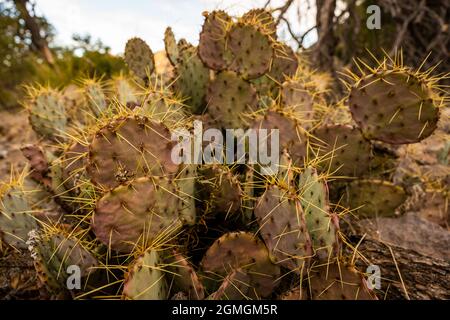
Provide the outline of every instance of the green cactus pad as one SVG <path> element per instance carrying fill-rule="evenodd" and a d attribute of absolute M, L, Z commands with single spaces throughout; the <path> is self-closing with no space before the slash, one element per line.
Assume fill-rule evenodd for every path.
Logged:
<path fill-rule="evenodd" d="M 396 209 L 405 202 L 407 196 L 403 188 L 395 185 L 387 181 L 375 180 L 356 180 L 348 184 L 346 198 L 347 206 L 351 209 L 357 209 L 353 214 L 359 217 L 391 217 L 396 215 Z"/>
<path fill-rule="evenodd" d="M 184 50 L 180 53 L 180 57 L 176 66 L 176 78 L 173 85 L 176 91 L 180 93 L 182 97 L 187 100 L 184 103 L 188 105 L 193 113 L 198 114 L 202 113 L 206 105 L 205 97 L 209 80 L 209 71 L 203 64 L 197 54 L 197 50 L 195 47 L 191 47 Z"/>
<path fill-rule="evenodd" d="M 196 220 L 195 191 L 195 185 L 197 177 L 197 165 L 184 165 L 180 170 L 180 172 L 177 176 L 175 182 L 179 188 L 179 192 L 181 199 L 180 219 L 185 223 L 189 225 L 194 225 Z"/>
<path fill-rule="evenodd" d="M 251 288 L 251 279 L 246 272 L 239 268 L 234 270 L 228 275 L 226 276 L 218 290 L 209 296 L 207 300 L 248 300 L 253 293 L 253 288 Z"/>
<path fill-rule="evenodd" d="M 112 84 L 112 88 L 116 96 L 117 101 L 123 106 L 127 106 L 131 109 L 136 106 L 140 106 L 140 98 L 136 89 L 131 82 L 124 78 L 118 77 L 120 78 L 113 79 Z"/>
<path fill-rule="evenodd" d="M 353 118 L 361 129 L 364 135 L 369 139 L 374 139 L 393 144 L 405 144 L 418 142 L 432 134 L 436 128 L 439 117 L 439 109 L 434 103 L 435 93 L 424 83 L 412 73 L 407 71 L 387 70 L 368 75 L 362 78 L 352 87 L 349 98 L 349 105 Z"/>
<path fill-rule="evenodd" d="M 76 238 L 66 236 L 64 233 L 57 232 L 50 235 L 39 236 L 37 239 L 32 235 L 29 242 L 31 252 L 34 259 L 34 263 L 37 273 L 39 281 L 51 289 L 56 290 L 66 287 L 66 282 L 68 278 L 68 267 L 75 266 L 79 268 L 81 278 L 87 277 L 94 272 L 96 267 L 98 266 L 98 262 L 94 255 Z"/>
<path fill-rule="evenodd" d="M 201 300 L 205 298 L 205 293 L 203 285 L 200 281 L 194 268 L 185 256 L 180 253 L 175 251 L 167 260 L 168 266 L 168 271 L 171 275 L 167 277 L 172 279 L 173 282 L 171 290 L 174 291 L 181 291 L 187 294 L 188 299 L 197 300 Z"/>
<path fill-rule="evenodd" d="M 131 116 L 129 117 L 121 117 L 112 121 L 107 125 L 98 131 L 89 147 L 89 161 L 87 169 L 93 183 L 101 186 L 105 188 L 113 188 L 134 178 L 146 175 L 170 175 L 175 173 L 178 169 L 178 165 L 174 164 L 171 159 L 171 154 L 173 143 L 169 130 L 163 124 L 150 121 L 147 117 Z"/>
<path fill-rule="evenodd" d="M 258 296 L 265 297 L 269 296 L 278 284 L 280 269 L 270 261 L 268 252 L 266 247 L 257 237 L 250 233 L 244 232 L 234 232 L 225 234 L 214 242 L 205 254 L 201 262 L 202 269 L 214 276 L 227 276 L 231 270 L 240 268 L 250 276 L 250 285 L 254 288 L 255 292 Z"/>
<path fill-rule="evenodd" d="M 310 235 L 315 256 L 322 260 L 328 261 L 338 253 L 339 245 L 339 236 L 338 238 L 339 223 L 337 215 L 330 212 L 329 208 L 328 189 L 326 183 L 320 180 L 315 169 L 311 168 L 306 168 L 304 172 L 300 175 L 299 186 L 299 193 L 303 210 L 305 213 L 306 226 Z"/>
<path fill-rule="evenodd" d="M 143 80 L 148 79 L 153 72 L 155 68 L 155 63 L 153 53 L 150 48 L 145 41 L 139 38 L 133 38 L 128 40 L 126 44 L 124 57 L 127 64 L 129 68 L 135 76 Z"/>
<path fill-rule="evenodd" d="M 255 214 L 261 235 L 270 252 L 272 258 L 276 263 L 300 274 L 302 273 L 312 254 L 311 241 L 306 226 L 304 214 L 299 199 L 274 185 L 268 187 L 264 194 L 260 198 L 257 203 L 255 210 Z"/>
<path fill-rule="evenodd" d="M 269 71 L 274 54 L 270 38 L 259 30 L 254 26 L 241 23 L 234 24 L 229 32 L 229 41 L 228 46 L 233 55 L 233 60 L 229 68 L 247 79 L 254 79 L 263 75 Z"/>
<path fill-rule="evenodd" d="M 370 161 L 372 157 L 372 148 L 371 143 L 364 138 L 358 129 L 348 125 L 323 125 L 314 131 L 313 135 L 315 139 L 311 139 L 313 148 L 317 148 L 317 153 L 318 157 L 322 157 L 320 163 L 322 170 L 341 176 L 357 177 L 361 176 L 369 171 Z"/>
<path fill-rule="evenodd" d="M 180 199 L 178 195 L 176 186 L 170 181 L 164 178 L 158 178 L 152 179 L 143 177 L 133 181 L 131 184 L 117 187 L 104 195 L 96 204 L 96 209 L 92 221 L 92 228 L 98 239 L 102 242 L 108 245 L 111 249 L 123 252 L 129 252 L 136 246 L 145 246 L 159 236 L 166 234 L 176 230 L 180 227 L 179 214 Z"/>
<path fill-rule="evenodd" d="M 224 71 L 219 73 L 213 81 L 209 84 L 207 96 L 208 112 L 223 128 L 233 129 L 238 128 L 245 128 L 247 127 L 245 115 L 256 110 L 257 106 L 257 100 L 256 91 L 250 83 L 237 76 L 236 73 L 228 71 Z"/>
<path fill-rule="evenodd" d="M 198 49 L 199 57 L 208 68 L 219 71 L 226 69 L 226 68 L 230 62 L 231 56 L 230 58 L 231 53 L 227 49 L 227 30 L 229 25 L 231 25 L 232 21 L 231 17 L 223 11 L 219 10 L 220 11 L 214 11 L 206 15 L 200 36 Z"/>
<path fill-rule="evenodd" d="M 125 277 L 123 292 L 122 294 L 124 299 L 139 300 L 164 300 L 168 298 L 168 289 L 165 277 L 166 276 L 165 272 L 161 269 L 162 263 L 159 252 L 153 250 L 148 250 L 133 263 Z"/>
<path fill-rule="evenodd" d="M 107 103 L 106 96 L 104 89 L 101 82 L 94 80 L 89 80 L 84 82 L 84 90 L 86 97 L 87 102 L 91 112 L 96 116 L 98 116 L 104 112 L 107 107 Z"/>
<path fill-rule="evenodd" d="M 170 62 L 173 66 L 177 65 L 180 54 L 178 46 L 173 32 L 171 28 L 172 27 L 167 27 L 164 34 L 164 41 L 166 54 Z"/>
<path fill-rule="evenodd" d="M 376 295 L 368 289 L 365 278 L 355 270 L 342 265 L 338 265 L 337 263 L 314 266 L 309 273 L 309 278 L 310 298 L 313 300 L 376 300 Z"/>
<path fill-rule="evenodd" d="M 38 229 L 38 224 L 35 217 L 32 214 L 32 209 L 28 201 L 26 192 L 20 186 L 12 185 L 9 186 L 5 185 L 0 190 L 0 233 L 4 241 L 11 246 L 18 249 L 26 249 L 27 247 L 26 242 L 28 238 L 28 232 L 34 229 Z"/>
<path fill-rule="evenodd" d="M 44 138 L 55 140 L 63 139 L 68 127 L 68 118 L 61 94 L 59 92 L 52 90 L 44 90 L 33 97 L 27 107 L 29 114 L 29 119 L 34 131 Z"/>

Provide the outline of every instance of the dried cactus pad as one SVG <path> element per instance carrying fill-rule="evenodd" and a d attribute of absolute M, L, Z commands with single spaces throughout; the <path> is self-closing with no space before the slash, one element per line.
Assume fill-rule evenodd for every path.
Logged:
<path fill-rule="evenodd" d="M 409 72 L 392 70 L 394 71 L 383 71 L 363 77 L 355 84 L 351 90 L 349 98 L 350 109 L 353 117 L 365 136 L 370 139 L 374 139 L 393 144 L 405 144 L 418 142 L 432 134 L 436 128 L 439 117 L 439 109 L 434 103 L 435 93 L 425 84 L 413 74 Z"/>
<path fill-rule="evenodd" d="M 148 244 L 157 237 L 165 234 L 169 234 L 179 228 L 180 224 L 179 219 L 179 212 L 180 199 L 177 194 L 177 190 L 173 183 L 164 178 L 157 178 L 153 179 L 142 177 L 134 181 L 128 185 L 118 187 L 105 194 L 101 199 L 97 201 L 95 213 L 92 220 L 92 228 L 97 238 L 102 242 L 108 245 L 111 249 L 123 252 L 130 252 L 135 246 Z"/>
<path fill-rule="evenodd" d="M 214 11 L 206 15 L 200 36 L 198 49 L 199 57 L 208 68 L 219 71 L 226 69 L 231 59 L 231 54 L 227 48 L 226 44 L 227 38 L 227 32 L 228 26 L 232 24 L 232 18 L 225 12 L 220 10 L 218 11 Z"/>
<path fill-rule="evenodd" d="M 370 142 L 366 140 L 358 129 L 349 125 L 324 125 L 320 127 L 313 132 L 314 138 L 312 143 L 313 148 L 317 148 L 319 157 L 323 157 L 320 163 L 322 170 L 328 170 L 336 175 L 342 176 L 357 177 L 361 176 L 369 171 L 372 149 Z"/>
<path fill-rule="evenodd" d="M 320 179 L 314 168 L 306 168 L 304 172 L 300 175 L 299 186 L 299 191 L 302 207 L 305 214 L 306 225 L 311 238 L 315 256 L 322 260 L 328 261 L 338 253 L 339 245 L 339 236 L 338 238 L 339 223 L 337 215 L 330 212 L 329 208 L 328 189 L 326 183 Z"/>
<path fill-rule="evenodd" d="M 28 232 L 38 228 L 38 224 L 32 213 L 32 209 L 27 200 L 26 192 L 22 190 L 19 186 L 4 186 L 0 192 L 0 233 L 4 241 L 11 246 L 18 249 L 26 249 L 27 247 Z"/>
<path fill-rule="evenodd" d="M 233 55 L 233 60 L 229 68 L 231 70 L 235 71 L 247 79 L 254 79 L 263 75 L 269 71 L 274 54 L 270 38 L 255 27 L 256 26 L 240 23 L 234 24 L 229 32 L 229 48 Z"/>
<path fill-rule="evenodd" d="M 395 185 L 387 181 L 375 180 L 355 180 L 348 185 L 347 192 L 347 204 L 349 208 L 354 209 L 358 208 L 354 214 L 361 217 L 388 217 L 396 215 L 396 209 L 405 202 L 407 196 L 403 188 Z"/>
<path fill-rule="evenodd" d="M 141 79 L 148 79 L 149 75 L 153 73 L 155 67 L 155 63 L 153 54 L 150 48 L 145 41 L 139 38 L 132 38 L 127 41 L 125 49 L 125 60 L 129 68 L 133 73 L 137 77 Z"/>
<path fill-rule="evenodd" d="M 259 296 L 265 297 L 271 294 L 273 290 L 278 284 L 278 278 L 280 273 L 280 269 L 270 261 L 268 252 L 266 247 L 255 235 L 245 232 L 231 232 L 224 235 L 215 241 L 207 251 L 201 262 L 201 266 L 204 271 L 211 273 L 212 276 L 225 276 L 232 270 L 240 268 L 249 275 L 251 285 Z"/>
<path fill-rule="evenodd" d="M 180 253 L 175 250 L 173 254 L 167 259 L 168 267 L 168 272 L 170 272 L 173 280 L 173 286 L 172 291 L 181 291 L 185 293 L 189 299 L 198 300 L 202 300 L 205 296 L 205 291 L 203 285 L 200 281 L 198 276 L 194 268 L 190 262 L 189 262 L 187 257 Z"/>
<path fill-rule="evenodd" d="M 163 300 L 168 298 L 168 289 L 165 277 L 165 272 L 161 269 L 162 263 L 158 252 L 154 250 L 149 250 L 134 262 L 130 269 L 125 277 L 123 292 L 122 294 L 124 299 L 139 300 Z"/>
<path fill-rule="evenodd" d="M 265 192 L 260 198 L 255 209 L 255 215 L 259 225 L 261 235 L 270 252 L 272 259 L 277 263 L 300 274 L 308 261 L 312 254 L 311 241 L 306 226 L 305 219 L 300 202 L 292 195 L 281 189 L 276 186 L 269 186 Z"/>
<path fill-rule="evenodd" d="M 89 147 L 89 161 L 87 169 L 93 183 L 101 186 L 105 188 L 112 188 L 131 179 L 146 175 L 169 175 L 175 173 L 179 167 L 171 159 L 171 153 L 174 143 L 171 139 L 170 131 L 163 124 L 154 122 L 145 117 L 132 116 L 128 117 L 122 117 L 114 120 L 98 131 Z"/>
<path fill-rule="evenodd" d="M 313 267 L 309 273 L 310 298 L 313 300 L 376 300 L 376 297 L 374 293 L 368 289 L 365 278 L 355 270 L 336 263 Z"/>
<path fill-rule="evenodd" d="M 51 90 L 46 90 L 39 93 L 34 97 L 28 105 L 29 119 L 34 131 L 44 138 L 53 139 L 63 138 L 68 125 L 68 120 L 66 111 L 61 94 L 59 92 Z"/>
<path fill-rule="evenodd" d="M 224 71 L 219 73 L 213 81 L 209 85 L 207 95 L 208 112 L 223 128 L 230 129 L 243 128 L 247 127 L 245 120 L 245 114 L 250 113 L 256 110 L 257 100 L 256 91 L 251 84 L 238 76 L 234 72 L 228 71 Z"/>

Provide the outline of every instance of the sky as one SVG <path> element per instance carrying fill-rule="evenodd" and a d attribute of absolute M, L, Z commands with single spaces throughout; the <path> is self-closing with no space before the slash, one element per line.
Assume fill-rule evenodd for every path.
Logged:
<path fill-rule="evenodd" d="M 37 13 L 46 17 L 56 30 L 56 43 L 60 45 L 70 45 L 73 34 L 90 34 L 93 40 L 100 39 L 103 43 L 111 48 L 111 52 L 115 54 L 122 53 L 126 42 L 129 38 L 137 36 L 143 39 L 149 44 L 153 51 L 158 51 L 164 49 L 163 37 L 166 26 L 171 26 L 177 39 L 184 38 L 197 45 L 203 19 L 202 12 L 217 9 L 224 9 L 232 15 L 240 15 L 252 8 L 264 5 L 265 0 L 131 0 L 36 0 L 36 7 Z M 294 19 L 294 29 L 299 32 L 308 29 L 314 21 L 314 11 L 304 10 L 309 14 L 299 22 L 293 9 L 289 14 Z M 306 9 L 306 0 L 298 0 L 301 4 Z M 283 0 L 274 0 L 274 5 L 280 4 Z"/>

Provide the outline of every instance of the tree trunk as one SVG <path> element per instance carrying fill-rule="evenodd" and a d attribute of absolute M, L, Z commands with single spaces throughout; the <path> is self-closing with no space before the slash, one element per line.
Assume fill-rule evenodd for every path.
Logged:
<path fill-rule="evenodd" d="M 412 250 L 401 247 L 390 245 L 389 246 L 382 242 L 371 239 L 365 239 L 358 247 L 358 251 L 372 264 L 380 266 L 382 292 L 385 292 L 385 299 L 391 300 L 396 299 L 411 299 L 415 300 L 438 299 L 450 299 L 450 262 L 436 258 L 429 257 Z M 364 271 L 368 263 L 361 259 L 357 259 L 356 263 L 360 270 Z M 354 244 L 358 243 L 361 237 L 354 235 L 351 239 Z"/>
<path fill-rule="evenodd" d="M 53 65 L 54 61 L 53 55 L 48 46 L 47 42 L 41 35 L 41 29 L 38 23 L 36 22 L 35 17 L 31 16 L 27 8 L 27 4 L 28 0 L 14 0 L 15 5 L 18 11 L 20 12 L 20 16 L 24 19 L 26 28 L 30 31 L 31 35 L 31 40 L 37 51 L 39 51 L 42 55 L 48 64 Z"/>
<path fill-rule="evenodd" d="M 314 63 L 321 69 L 325 71 L 333 71 L 333 58 L 336 41 L 333 30 L 334 21 L 334 13 L 336 6 L 336 0 L 316 0 L 316 7 L 317 11 L 316 16 L 316 23 L 318 36 L 318 40 L 315 46 L 314 59 Z"/>

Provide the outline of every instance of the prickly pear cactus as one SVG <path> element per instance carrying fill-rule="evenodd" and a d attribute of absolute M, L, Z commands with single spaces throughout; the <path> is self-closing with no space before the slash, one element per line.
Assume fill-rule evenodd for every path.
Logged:
<path fill-rule="evenodd" d="M 46 286 L 52 290 L 59 290 L 62 288 L 67 288 L 68 276 L 75 270 L 74 267 L 78 270 L 81 278 L 85 278 L 95 272 L 95 268 L 99 265 L 95 256 L 86 248 L 84 243 L 77 239 L 69 236 L 62 232 L 51 231 L 50 233 L 37 234 L 35 230 L 33 230 L 28 241 L 29 249 L 34 260 L 34 264 L 41 284 Z"/>
<path fill-rule="evenodd" d="M 313 300 L 376 300 L 376 296 L 372 291 L 368 289 L 366 281 L 361 273 L 359 273 L 353 268 L 336 263 L 313 267 L 309 274 L 309 278 L 310 298 Z"/>
<path fill-rule="evenodd" d="M 184 292 L 187 296 L 188 299 L 196 300 L 200 300 L 204 299 L 205 295 L 205 290 L 193 266 L 189 262 L 187 257 L 176 251 L 167 259 L 168 267 L 168 272 L 172 274 L 173 284 L 174 288 L 172 290 Z"/>
<path fill-rule="evenodd" d="M 316 256 L 321 260 L 329 261 L 337 255 L 339 248 L 339 239 L 338 235 L 339 225 L 338 216 L 330 211 L 327 186 L 325 182 L 321 180 L 314 168 L 306 168 L 304 172 L 300 174 L 299 185 L 299 190 L 302 207 L 305 214 L 306 225 L 311 238 L 313 249 Z"/>
<path fill-rule="evenodd" d="M 311 145 L 318 150 L 317 155 L 322 158 L 320 162 L 321 169 L 338 176 L 359 177 L 369 172 L 372 155 L 372 145 L 363 137 L 358 129 L 349 125 L 324 125 L 315 130 L 313 134 L 315 141 L 311 141 Z"/>
<path fill-rule="evenodd" d="M 365 136 L 369 139 L 374 139 L 393 144 L 404 144 L 418 142 L 432 134 L 436 128 L 439 117 L 439 109 L 436 94 L 424 78 L 405 68 L 395 67 L 391 69 L 380 69 L 359 79 L 352 88 L 349 97 L 349 105 L 353 117 Z"/>
<path fill-rule="evenodd" d="M 238 76 L 235 72 L 229 71 L 223 71 L 216 75 L 215 79 L 210 82 L 207 93 L 208 111 L 211 115 L 222 128 L 230 129 L 237 128 L 244 128 L 248 127 L 246 116 L 256 110 L 257 106 L 257 102 L 256 91 L 250 83 Z"/>
<path fill-rule="evenodd" d="M 362 217 L 391 217 L 396 215 L 396 209 L 404 203 L 407 196 L 404 189 L 387 181 L 375 180 L 355 180 L 348 185 L 346 193 L 346 199 L 348 207 L 356 210 L 355 215 Z"/>
<path fill-rule="evenodd" d="M 248 274 L 250 283 L 257 296 L 264 297 L 269 296 L 278 284 L 280 269 L 270 261 L 267 249 L 263 243 L 253 234 L 244 232 L 233 232 L 225 234 L 214 242 L 205 254 L 200 264 L 202 268 L 210 277 L 225 276 L 232 270 L 240 268 Z"/>
<path fill-rule="evenodd" d="M 16 185 L 15 184 L 9 185 L 4 184 L 0 189 L 0 233 L 5 242 L 14 248 L 21 249 L 26 249 L 27 247 L 28 232 L 39 227 L 37 220 L 33 215 L 33 210 L 27 198 L 27 193 L 23 189 L 20 184 Z"/>
<path fill-rule="evenodd" d="M 200 33 L 199 46 L 199 56 L 203 63 L 210 69 L 218 71 L 226 69 L 231 61 L 231 53 L 227 47 L 227 32 L 232 23 L 231 17 L 225 12 L 220 10 L 205 14 L 205 21 L 202 28 L 202 32 Z"/>
<path fill-rule="evenodd" d="M 29 113 L 29 120 L 34 130 L 42 137 L 54 140 L 63 140 L 68 127 L 68 120 L 66 111 L 61 94 L 55 90 L 42 88 L 34 91 L 30 92 L 30 101 L 27 105 L 27 109 Z"/>
<path fill-rule="evenodd" d="M 268 187 L 264 194 L 259 199 L 255 209 L 255 215 L 259 225 L 261 235 L 270 252 L 272 258 L 274 262 L 283 266 L 300 274 L 305 271 L 312 253 L 311 240 L 306 226 L 304 213 L 300 202 L 296 197 L 288 191 L 279 188 L 275 185 Z"/>
<path fill-rule="evenodd" d="M 129 252 L 137 246 L 145 247 L 157 238 L 175 231 L 181 226 L 179 215 L 180 198 L 177 193 L 177 189 L 173 182 L 161 177 L 153 179 L 142 177 L 127 185 L 117 187 L 104 195 L 96 204 L 95 214 L 92 219 L 92 228 L 97 238 L 111 249 L 124 252 Z"/>
<path fill-rule="evenodd" d="M 163 264 L 158 251 L 149 249 L 132 264 L 125 278 L 122 295 L 123 299 L 138 300 L 163 300 L 168 298 L 168 288 L 165 277 L 165 272 L 161 267 Z"/>
<path fill-rule="evenodd" d="M 155 67 L 155 63 L 153 53 L 149 46 L 147 45 L 145 41 L 139 38 L 132 38 L 126 43 L 125 50 L 125 60 L 129 68 L 134 75 L 138 78 L 144 80 L 148 80 L 150 76 L 153 72 Z"/>
<path fill-rule="evenodd" d="M 165 125 L 151 121 L 147 117 L 133 116 L 127 117 L 120 117 L 112 121 L 102 128 L 97 132 L 89 147 L 89 161 L 87 169 L 93 183 L 106 188 L 112 188 L 135 178 L 146 175 L 162 175 L 166 174 L 170 175 L 176 173 L 178 167 L 171 159 L 171 149 L 174 144 L 171 140 L 170 131 Z"/>

